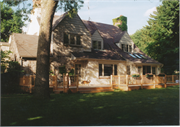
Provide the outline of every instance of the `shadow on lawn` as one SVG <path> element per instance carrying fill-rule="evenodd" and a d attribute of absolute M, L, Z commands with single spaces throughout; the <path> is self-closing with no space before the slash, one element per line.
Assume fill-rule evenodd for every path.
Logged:
<path fill-rule="evenodd" d="M 115 92 L 109 92 L 89 94 L 51 94 L 52 99 L 46 100 L 37 100 L 33 99 L 31 95 L 14 95 L 13 97 L 10 95 L 2 97 L 2 125 L 26 125 L 30 126 L 37 125 L 47 125 L 52 126 L 59 125 L 57 126 L 76 125 L 78 126 L 83 125 L 179 125 L 179 85 L 174 87 L 169 87 L 166 89 L 141 90 L 128 92 L 124 92 L 116 90 Z M 4 98 L 8 96 L 10 98 Z"/>

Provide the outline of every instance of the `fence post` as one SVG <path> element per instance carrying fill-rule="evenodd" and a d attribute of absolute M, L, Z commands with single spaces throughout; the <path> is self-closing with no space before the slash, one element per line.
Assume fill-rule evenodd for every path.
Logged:
<path fill-rule="evenodd" d="M 77 78 L 76 81 L 77 79 L 76 83 L 77 87 L 77 91 L 78 93 L 79 81 L 79 76 L 77 74 Z"/>
<path fill-rule="evenodd" d="M 25 76 L 23 76 L 23 87 L 25 84 Z"/>
<path fill-rule="evenodd" d="M 141 75 L 141 89 L 143 89 L 143 75 Z"/>
<path fill-rule="evenodd" d="M 153 76 L 153 80 L 154 88 L 156 88 L 155 84 L 155 80 L 156 76 L 154 74 Z"/>
<path fill-rule="evenodd" d="M 129 91 L 128 84 L 129 84 L 128 75 L 126 75 L 126 81 L 127 91 Z"/>
<path fill-rule="evenodd" d="M 167 87 L 166 83 L 167 81 L 166 77 L 167 78 L 166 74 L 165 73 L 165 78 L 164 83 L 165 89 Z"/>
<path fill-rule="evenodd" d="M 174 75 L 172 75 L 172 83 L 174 83 Z"/>
<path fill-rule="evenodd" d="M 119 74 L 118 77 L 118 83 L 119 85 L 118 85 L 120 89 L 120 76 Z"/>
<path fill-rule="evenodd" d="M 113 89 L 112 78 L 112 74 L 110 79 L 111 81 L 110 80 L 111 85 L 111 89 Z"/>
<path fill-rule="evenodd" d="M 29 83 L 30 93 L 32 93 L 32 78 L 30 74 L 29 79 Z"/>

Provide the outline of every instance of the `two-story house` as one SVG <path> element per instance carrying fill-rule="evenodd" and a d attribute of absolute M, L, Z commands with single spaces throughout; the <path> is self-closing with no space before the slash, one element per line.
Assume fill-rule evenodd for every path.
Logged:
<path fill-rule="evenodd" d="M 118 27 L 113 25 L 105 24 L 97 22 L 82 20 L 78 14 L 71 19 L 66 12 L 62 16 L 54 16 L 52 27 L 52 36 L 50 54 L 51 52 L 51 69 L 55 74 L 59 74 L 59 67 L 64 66 L 64 64 L 67 68 L 74 69 L 75 74 L 79 75 L 81 81 L 86 80 L 91 80 L 90 84 L 97 85 L 105 85 L 110 84 L 110 75 L 130 75 L 134 73 L 146 74 L 147 73 L 159 74 L 161 70 L 162 64 L 154 60 L 145 54 L 134 44 L 129 35 L 127 31 L 123 31 Z M 12 58 L 20 63 L 24 68 L 27 74 L 31 74 L 35 73 L 36 66 L 37 48 L 39 31 L 40 23 L 40 16 L 41 10 L 37 8 L 31 18 L 32 18 L 27 34 L 17 34 L 15 33 L 11 35 L 9 41 L 10 45 L 10 49 L 13 53 Z"/>

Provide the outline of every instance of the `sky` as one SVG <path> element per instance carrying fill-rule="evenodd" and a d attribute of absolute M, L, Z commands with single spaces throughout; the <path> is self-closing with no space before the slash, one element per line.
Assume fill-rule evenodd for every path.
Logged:
<path fill-rule="evenodd" d="M 161 0 L 84 0 L 84 3 L 82 8 L 78 11 L 78 15 L 79 15 L 81 19 L 86 20 L 94 21 L 113 25 L 112 19 L 119 17 L 121 15 L 126 16 L 127 18 L 128 33 L 131 35 L 135 33 L 138 30 L 142 28 L 144 28 L 142 27 L 149 24 L 147 22 L 150 17 L 148 16 L 154 12 L 152 11 L 156 11 L 156 7 L 162 4 L 160 1 Z M 59 15 L 60 15 L 64 13 L 62 10 L 60 10 L 56 13 L 54 14 Z M 26 31 L 28 26 L 25 28 L 22 29 L 25 31 Z M 89 6 L 89 10 L 88 8 Z"/>

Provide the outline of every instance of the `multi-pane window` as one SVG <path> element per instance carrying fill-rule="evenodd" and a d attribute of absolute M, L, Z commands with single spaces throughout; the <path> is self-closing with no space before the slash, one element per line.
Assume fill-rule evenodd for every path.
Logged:
<path fill-rule="evenodd" d="M 122 50 L 126 52 L 132 52 L 132 46 L 131 45 L 121 44 Z"/>
<path fill-rule="evenodd" d="M 81 45 L 81 36 L 79 35 L 74 34 L 70 34 L 64 33 L 64 44 L 69 45 L 67 44 L 74 45 Z"/>
<path fill-rule="evenodd" d="M 101 41 L 93 41 L 92 44 L 92 48 L 95 49 L 101 49 L 102 45 L 101 46 Z"/>
<path fill-rule="evenodd" d="M 82 36 L 78 35 L 76 37 L 77 41 L 76 39 L 77 44 L 76 42 L 77 45 L 81 45 L 81 37 Z"/>
<path fill-rule="evenodd" d="M 143 66 L 143 75 L 145 75 L 147 73 L 151 73 L 151 66 Z"/>
<path fill-rule="evenodd" d="M 129 45 L 129 51 L 127 52 L 132 52 L 132 47 L 133 46 Z"/>
<path fill-rule="evenodd" d="M 64 44 L 68 44 L 69 43 L 68 34 L 64 33 Z"/>
<path fill-rule="evenodd" d="M 122 44 L 122 50 L 125 51 L 125 44 Z"/>
<path fill-rule="evenodd" d="M 99 64 L 99 76 L 102 76 L 102 64 Z"/>
<path fill-rule="evenodd" d="M 70 37 L 70 44 L 75 44 L 75 35 L 71 34 Z"/>
<path fill-rule="evenodd" d="M 75 74 L 81 76 L 81 64 L 75 64 Z"/>
<path fill-rule="evenodd" d="M 99 76 L 104 76 L 117 75 L 117 65 L 109 64 L 99 64 Z"/>

